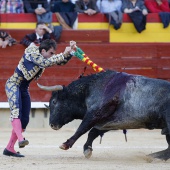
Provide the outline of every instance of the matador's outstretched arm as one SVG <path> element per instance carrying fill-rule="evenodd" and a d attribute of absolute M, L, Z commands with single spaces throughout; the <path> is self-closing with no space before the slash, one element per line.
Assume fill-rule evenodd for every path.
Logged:
<path fill-rule="evenodd" d="M 80 59 L 82 61 L 89 65 L 97 72 L 101 72 L 106 71 L 101 67 L 100 67 L 91 60 L 89 58 L 79 47 L 78 48 L 75 41 L 70 41 L 70 46 L 72 49 L 71 55 L 73 55 Z"/>

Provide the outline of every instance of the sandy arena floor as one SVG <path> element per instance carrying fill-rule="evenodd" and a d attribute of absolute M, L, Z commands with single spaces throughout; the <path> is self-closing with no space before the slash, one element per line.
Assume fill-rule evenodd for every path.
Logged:
<path fill-rule="evenodd" d="M 16 150 L 20 152 L 26 156 L 23 158 L 14 158 L 1 155 L 6 145 L 10 135 L 10 129 L 0 129 L 0 153 L 0 170 L 28 170 L 26 169 L 35 170 L 76 170 L 133 170 L 170 170 L 170 160 L 166 161 L 167 162 L 155 159 L 153 160 L 146 156 L 148 154 L 168 148 L 164 137 L 160 134 L 160 130 L 128 130 L 127 136 L 128 142 L 126 142 L 122 131 L 113 131 L 105 134 L 100 145 L 100 138 L 96 139 L 93 145 L 93 154 L 90 159 L 86 159 L 83 154 L 83 145 L 87 138 L 87 134 L 83 135 L 73 146 L 72 148 L 66 151 L 60 149 L 59 146 L 64 142 L 70 137 L 72 136 L 76 129 L 70 129 L 64 128 L 58 131 L 50 129 L 41 130 L 43 129 L 29 129 L 25 132 L 24 136 L 28 139 L 30 143 L 26 148 L 19 149 L 16 143 Z"/>

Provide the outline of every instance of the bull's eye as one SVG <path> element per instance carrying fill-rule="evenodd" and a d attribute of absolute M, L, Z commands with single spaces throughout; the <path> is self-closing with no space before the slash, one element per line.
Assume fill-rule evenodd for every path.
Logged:
<path fill-rule="evenodd" d="M 58 103 L 57 102 L 55 98 L 52 102 L 54 104 Z"/>

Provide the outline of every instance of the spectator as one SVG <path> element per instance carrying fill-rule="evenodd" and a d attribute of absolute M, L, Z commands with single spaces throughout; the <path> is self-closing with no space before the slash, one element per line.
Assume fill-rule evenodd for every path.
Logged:
<path fill-rule="evenodd" d="M 122 23 L 122 13 L 121 9 L 122 5 L 122 1 L 120 0 L 97 0 L 97 5 L 101 13 L 105 13 L 107 18 L 108 18 L 110 24 L 114 26 L 115 29 L 119 29 Z"/>
<path fill-rule="evenodd" d="M 144 1 L 140 0 L 123 0 L 122 10 L 125 14 L 126 12 L 132 20 L 137 31 L 140 33 L 144 30 L 146 29 L 146 16 L 148 13 L 146 6 L 144 5 Z"/>
<path fill-rule="evenodd" d="M 53 34 L 52 30 L 45 25 L 45 23 L 40 22 L 36 24 L 36 28 L 34 33 L 28 34 L 22 39 L 20 43 L 26 46 L 29 46 L 33 41 L 36 45 L 40 45 L 41 42 L 47 39 L 49 39 L 53 38 Z"/>
<path fill-rule="evenodd" d="M 17 157 L 23 157 L 25 156 L 16 152 L 14 148 L 16 141 L 18 141 L 19 148 L 22 148 L 29 144 L 29 141 L 23 137 L 22 133 L 26 128 L 29 122 L 29 117 L 31 106 L 31 101 L 29 91 L 29 86 L 32 81 L 38 79 L 42 74 L 45 68 L 49 67 L 53 65 L 63 65 L 67 63 L 71 59 L 72 55 L 70 54 L 71 50 L 71 47 L 66 47 L 65 51 L 59 54 L 55 54 L 56 50 L 56 42 L 53 40 L 46 40 L 41 43 L 38 48 L 33 42 L 29 47 L 26 48 L 24 53 L 15 70 L 13 75 L 6 81 L 5 89 L 9 104 L 11 113 L 10 115 L 10 119 L 12 127 L 12 131 L 10 139 L 6 147 L 3 152 L 3 155 Z M 76 43 L 73 40 L 70 44 L 71 45 Z"/>
<path fill-rule="evenodd" d="M 75 4 L 74 4 L 69 0 L 64 0 L 60 1 L 55 3 L 57 4 L 55 4 L 52 12 L 56 13 L 57 18 L 59 23 L 60 23 L 61 26 L 62 24 L 63 29 L 71 29 L 75 28 L 74 25 L 76 21 L 77 17 L 77 12 L 75 12 Z"/>
<path fill-rule="evenodd" d="M 17 43 L 17 42 L 13 37 L 12 39 L 11 35 L 4 31 L 0 30 L 0 47 L 5 48 L 6 48 L 7 45 L 12 46 L 12 45 Z"/>
<path fill-rule="evenodd" d="M 5 13 L 6 13 L 6 0 L 0 0 L 0 14 Z"/>
<path fill-rule="evenodd" d="M 149 12 L 154 13 L 159 13 L 159 15 L 163 24 L 164 29 L 165 28 L 169 26 L 170 20 L 170 9 L 168 0 L 145 0 L 145 4 L 149 11 Z"/>
<path fill-rule="evenodd" d="M 168 0 L 145 0 L 145 4 L 147 8 L 149 11 L 149 12 L 153 13 L 166 12 L 170 12 L 170 10 Z"/>
<path fill-rule="evenodd" d="M 47 0 L 49 5 L 50 5 L 51 12 L 52 10 L 53 12 L 54 7 L 57 2 L 61 2 L 63 0 Z"/>
<path fill-rule="evenodd" d="M 77 0 L 69 0 L 74 4 L 75 4 Z"/>
<path fill-rule="evenodd" d="M 47 0 L 35 0 L 37 1 L 29 0 L 24 0 L 24 4 L 25 12 L 28 13 L 35 13 L 37 18 L 37 22 L 42 22 L 47 23 L 50 28 L 52 29 L 52 13 L 50 7 L 50 6 Z"/>
<path fill-rule="evenodd" d="M 0 13 L 24 13 L 23 1 L 21 0 L 7 0 L 9 1 L 5 0 L 1 0 L 0 3 Z"/>
<path fill-rule="evenodd" d="M 96 4 L 96 0 L 78 0 L 75 2 L 76 8 L 75 6 L 75 11 L 79 13 L 84 13 L 88 15 L 93 15 L 97 13 L 98 11 L 99 13 L 99 10 Z"/>

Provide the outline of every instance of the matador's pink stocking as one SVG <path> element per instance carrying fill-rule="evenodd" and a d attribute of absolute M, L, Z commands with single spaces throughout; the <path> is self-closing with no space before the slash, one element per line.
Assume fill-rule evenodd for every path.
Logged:
<path fill-rule="evenodd" d="M 12 152 L 15 153 L 17 152 L 14 150 L 14 146 L 17 140 L 17 136 L 14 130 L 12 130 L 11 136 L 7 146 L 6 148 L 7 150 Z"/>
<path fill-rule="evenodd" d="M 13 121 L 11 122 L 13 129 L 15 132 L 17 136 L 18 140 L 19 141 L 23 141 L 24 139 L 22 135 L 22 128 L 20 119 L 13 119 Z"/>

